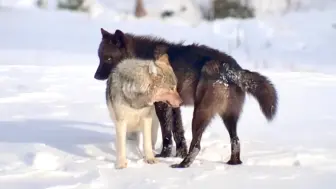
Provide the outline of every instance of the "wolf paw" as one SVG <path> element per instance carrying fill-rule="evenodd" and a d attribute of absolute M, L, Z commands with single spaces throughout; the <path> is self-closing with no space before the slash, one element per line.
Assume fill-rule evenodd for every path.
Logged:
<path fill-rule="evenodd" d="M 242 164 L 242 161 L 239 159 L 230 159 L 227 163 L 227 164 L 232 165 L 238 165 Z"/>
<path fill-rule="evenodd" d="M 153 157 L 154 158 L 146 158 L 144 159 L 145 163 L 150 164 L 154 164 L 158 163 L 158 160 L 157 159 Z"/>
<path fill-rule="evenodd" d="M 172 155 L 172 154 L 171 150 L 172 152 L 171 148 L 163 148 L 160 154 L 156 154 L 155 157 L 164 158 L 171 157 Z"/>
<path fill-rule="evenodd" d="M 179 164 L 173 164 L 169 166 L 172 168 L 187 168 L 191 165 L 187 164 L 181 163 Z"/>
<path fill-rule="evenodd" d="M 127 160 L 121 160 L 117 161 L 116 165 L 116 169 L 122 169 L 127 168 L 128 163 Z"/>
<path fill-rule="evenodd" d="M 155 157 L 160 158 L 164 158 L 171 157 L 171 154 L 163 153 L 159 153 L 161 154 L 156 154 Z"/>

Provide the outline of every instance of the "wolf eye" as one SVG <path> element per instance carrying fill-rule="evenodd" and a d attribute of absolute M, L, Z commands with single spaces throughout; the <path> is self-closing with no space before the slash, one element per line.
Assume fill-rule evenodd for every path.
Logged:
<path fill-rule="evenodd" d="M 110 57 L 106 60 L 109 61 L 113 59 Z"/>

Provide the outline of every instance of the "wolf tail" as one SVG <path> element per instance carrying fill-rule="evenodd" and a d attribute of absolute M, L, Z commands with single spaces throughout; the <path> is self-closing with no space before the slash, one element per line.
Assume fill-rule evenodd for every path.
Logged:
<path fill-rule="evenodd" d="M 273 120 L 277 111 L 278 101 L 277 91 L 276 90 L 274 86 L 268 78 L 262 75 L 257 72 L 253 72 L 248 70 L 243 69 L 238 71 L 238 77 L 235 77 L 234 82 L 242 89 L 256 98 L 262 111 L 264 115 L 267 119 L 269 121 Z"/>

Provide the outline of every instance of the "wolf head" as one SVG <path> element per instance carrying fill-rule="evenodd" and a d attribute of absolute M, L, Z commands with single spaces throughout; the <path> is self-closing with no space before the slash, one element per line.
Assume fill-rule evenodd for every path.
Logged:
<path fill-rule="evenodd" d="M 119 30 L 116 30 L 114 34 L 112 34 L 102 28 L 101 27 L 101 31 L 102 39 L 98 49 L 99 65 L 95 73 L 94 78 L 98 80 L 106 80 L 108 77 L 113 67 L 114 67 L 123 59 L 127 56 L 126 42 L 126 38 L 123 32 Z"/>
<path fill-rule="evenodd" d="M 157 58 L 154 62 L 154 64 L 150 64 L 149 67 L 149 72 L 154 82 L 152 87 L 154 92 L 153 97 L 153 102 L 164 102 L 173 107 L 178 107 L 182 104 L 182 100 L 180 96 L 177 91 L 177 79 L 172 68 L 170 64 L 169 59 L 167 54 L 164 54 L 156 56 Z"/>

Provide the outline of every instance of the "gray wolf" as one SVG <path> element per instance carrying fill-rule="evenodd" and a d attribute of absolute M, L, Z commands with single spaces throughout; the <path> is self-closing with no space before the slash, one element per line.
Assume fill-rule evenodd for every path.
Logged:
<path fill-rule="evenodd" d="M 153 133 L 152 130 L 152 123 L 156 116 L 154 108 L 154 102 L 163 102 L 172 107 L 179 107 L 182 101 L 176 89 L 177 85 L 176 77 L 169 63 L 167 54 L 156 56 L 157 60 L 143 60 L 132 58 L 122 60 L 111 72 L 107 80 L 106 93 L 106 100 L 111 119 L 115 122 L 116 134 L 116 146 L 117 154 L 116 169 L 127 168 L 126 151 L 126 134 L 129 133 L 143 131 L 143 147 L 145 154 L 145 162 L 149 164 L 153 164 L 157 162 L 152 150 L 153 141 L 151 134 L 156 135 L 158 125 L 154 123 Z"/>
<path fill-rule="evenodd" d="M 173 108 L 164 103 L 158 102 L 154 103 L 157 116 L 160 122 L 163 145 L 161 153 L 156 156 L 161 157 L 166 157 L 171 156 L 172 136 L 173 134 L 176 145 L 176 155 L 184 158 L 182 162 L 171 166 L 175 168 L 184 168 L 190 166 L 200 151 L 202 134 L 207 127 L 214 116 L 219 114 L 229 134 L 231 146 L 231 156 L 227 163 L 231 165 L 237 165 L 242 163 L 240 156 L 240 144 L 237 132 L 237 123 L 241 114 L 246 94 L 252 95 L 259 103 L 261 111 L 269 122 L 273 120 L 276 114 L 278 105 L 278 98 L 276 89 L 270 80 L 266 77 L 257 72 L 247 70 L 242 68 L 234 58 L 225 53 L 204 45 L 195 44 L 185 45 L 182 43 L 173 43 L 160 38 L 148 36 L 139 36 L 129 33 L 125 33 L 118 29 L 113 34 L 101 28 L 102 38 L 98 49 L 99 65 L 94 76 L 96 80 L 106 80 L 110 71 L 124 59 L 130 56 L 134 56 L 142 59 L 150 59 L 155 51 L 155 47 L 158 45 L 164 46 L 170 62 L 178 81 L 177 86 L 177 90 L 181 97 L 185 106 L 189 105 L 194 106 L 192 122 L 192 139 L 188 153 L 184 135 L 184 131 L 181 118 L 180 108 Z"/>

